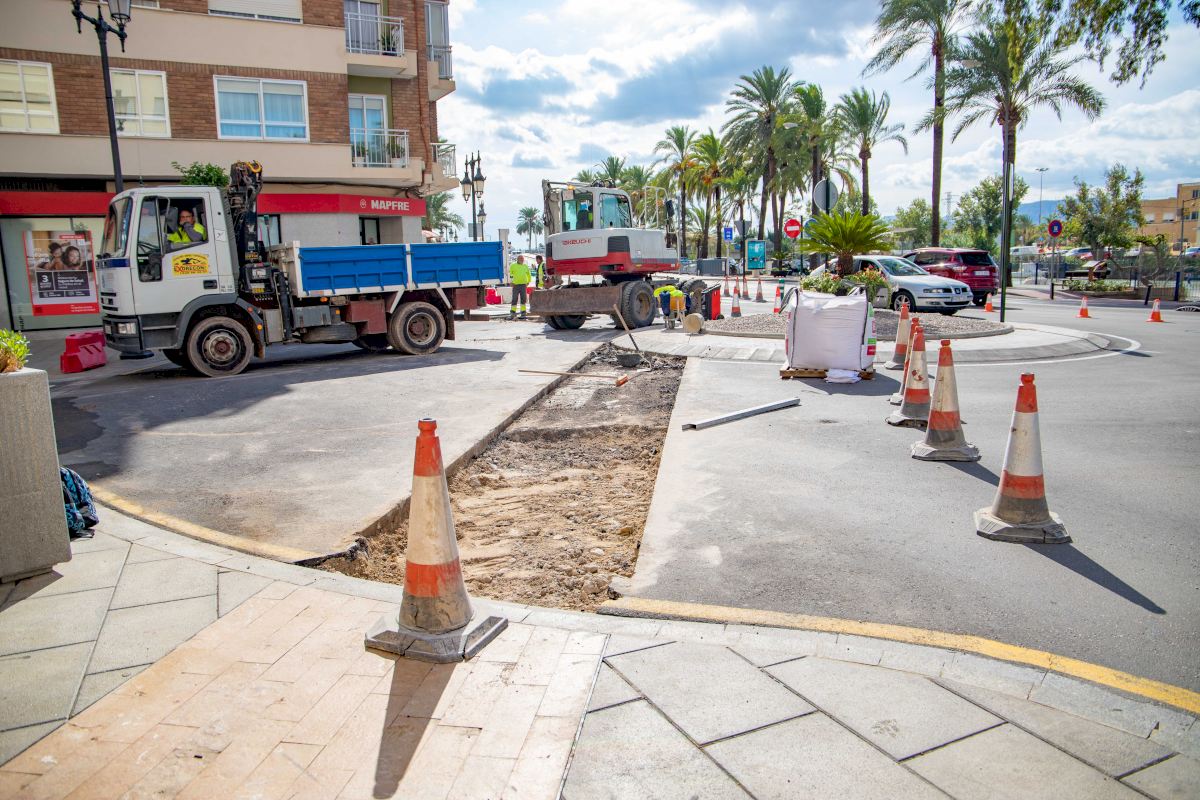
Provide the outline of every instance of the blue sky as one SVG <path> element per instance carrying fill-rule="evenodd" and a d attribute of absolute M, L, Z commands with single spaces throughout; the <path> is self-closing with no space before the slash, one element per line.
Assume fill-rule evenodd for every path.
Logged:
<path fill-rule="evenodd" d="M 892 96 L 892 121 L 906 124 L 909 154 L 893 143 L 878 147 L 871 162 L 871 191 L 884 215 L 930 191 L 931 137 L 910 131 L 932 100 L 923 77 L 905 80 L 917 65 L 916 59 L 891 73 L 864 79 L 860 72 L 875 50 L 870 41 L 879 4 L 862 0 L 739 3 L 710 0 L 605 0 L 599 3 L 451 0 L 451 34 L 457 90 L 439 103 L 439 132 L 462 154 L 480 150 L 488 180 L 485 201 L 489 239 L 499 227 L 514 228 L 520 206 L 541 207 L 540 179 L 563 179 L 611 154 L 644 164 L 652 163 L 654 145 L 671 124 L 720 131 L 725 101 L 739 76 L 766 64 L 789 67 L 796 78 L 821 85 L 830 100 L 858 85 Z M 1037 113 L 1019 133 L 1017 169 L 1032 187 L 1028 200 L 1037 200 L 1037 167 L 1045 166 L 1045 198 L 1057 198 L 1072 190 L 1073 177 L 1094 181 L 1117 160 L 1146 173 L 1146 197 L 1170 196 L 1177 181 L 1200 179 L 1200 32 L 1174 15 L 1163 61 L 1145 85 L 1114 86 L 1093 63 L 1082 64 L 1078 71 L 1105 95 L 1108 105 L 1102 118 L 1090 124 L 1079 112 L 1067 111 L 1060 122 L 1050 111 Z M 958 195 L 999 168 L 999 130 L 980 124 L 946 146 L 942 189 Z M 469 209 L 458 194 L 454 206 L 469 221 Z"/>

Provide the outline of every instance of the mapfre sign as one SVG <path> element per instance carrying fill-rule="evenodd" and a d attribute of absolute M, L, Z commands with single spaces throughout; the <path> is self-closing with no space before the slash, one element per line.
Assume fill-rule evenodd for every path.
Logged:
<path fill-rule="evenodd" d="M 302 193 L 292 194 L 265 193 L 259 196 L 259 212 L 270 214 L 290 213 L 294 214 L 311 213 L 339 213 L 366 216 L 425 216 L 427 203 L 421 198 L 386 197 L 367 195 Z"/>

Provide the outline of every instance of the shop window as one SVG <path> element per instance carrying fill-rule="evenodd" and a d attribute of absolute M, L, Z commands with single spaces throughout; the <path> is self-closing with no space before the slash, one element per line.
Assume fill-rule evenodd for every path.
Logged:
<path fill-rule="evenodd" d="M 156 71 L 114 69 L 110 71 L 112 84 L 114 108 L 119 136 L 170 137 L 170 130 L 168 112 L 166 78 L 165 73 Z"/>
<path fill-rule="evenodd" d="M 306 86 L 303 81 L 279 81 L 217 77 L 215 81 L 219 122 L 219 139 L 308 140 Z"/>
<path fill-rule="evenodd" d="M 59 130 L 52 69 L 51 64 L 8 60 L 0 60 L 0 131 L 57 134 Z"/>

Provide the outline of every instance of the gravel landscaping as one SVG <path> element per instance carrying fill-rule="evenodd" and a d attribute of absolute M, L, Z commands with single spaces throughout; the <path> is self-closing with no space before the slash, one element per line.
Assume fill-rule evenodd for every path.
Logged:
<path fill-rule="evenodd" d="M 1002 334 L 1011 332 L 1011 326 L 977 317 L 959 315 L 949 316 L 937 313 L 919 313 L 927 339 L 956 338 L 969 338 Z M 706 322 L 705 331 L 715 334 L 732 334 L 782 339 L 784 335 L 783 315 L 765 314 L 757 314 Z M 879 341 L 894 341 L 899 315 L 891 310 L 875 309 L 877 336 Z"/>

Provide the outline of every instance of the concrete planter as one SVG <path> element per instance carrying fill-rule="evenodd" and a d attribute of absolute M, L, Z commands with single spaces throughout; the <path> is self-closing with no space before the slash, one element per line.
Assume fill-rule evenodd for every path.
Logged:
<path fill-rule="evenodd" d="M 56 564 L 70 560 L 71 552 L 63 502 L 47 372 L 26 368 L 14 373 L 0 374 L 0 484 L 0 583 L 48 571 Z"/>

